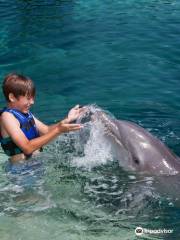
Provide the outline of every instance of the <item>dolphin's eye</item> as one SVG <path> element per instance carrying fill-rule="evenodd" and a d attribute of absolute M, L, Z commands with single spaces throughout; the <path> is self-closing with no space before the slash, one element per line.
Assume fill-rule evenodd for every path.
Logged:
<path fill-rule="evenodd" d="M 139 164 L 139 160 L 136 158 L 134 158 L 134 162 L 137 164 Z"/>

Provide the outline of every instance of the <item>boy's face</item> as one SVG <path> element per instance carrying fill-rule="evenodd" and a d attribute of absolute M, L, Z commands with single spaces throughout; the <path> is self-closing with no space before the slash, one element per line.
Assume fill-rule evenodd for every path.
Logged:
<path fill-rule="evenodd" d="M 13 95 L 12 97 L 11 95 L 10 101 L 13 108 L 17 108 L 19 110 L 24 113 L 28 113 L 30 108 L 34 103 L 34 97 L 24 96 L 20 96 L 17 98 Z"/>

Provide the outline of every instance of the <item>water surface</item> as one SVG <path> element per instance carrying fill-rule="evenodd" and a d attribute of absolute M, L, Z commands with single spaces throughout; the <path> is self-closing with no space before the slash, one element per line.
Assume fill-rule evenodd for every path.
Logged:
<path fill-rule="evenodd" d="M 37 87 L 36 103 L 32 110 L 35 115 L 46 123 L 51 123 L 64 117 L 69 109 L 77 103 L 84 104 L 94 103 L 109 111 L 118 118 L 134 121 L 142 126 L 158 137 L 175 152 L 180 155 L 179 144 L 180 139 L 179 104 L 179 82 L 180 54 L 179 45 L 180 23 L 180 2 L 173 0 L 143 0 L 139 1 L 131 0 L 106 0 L 77 1 L 44 0 L 34 1 L 12 0 L 6 1 L 0 0 L 0 78 L 2 83 L 4 75 L 13 71 L 17 71 L 29 76 L 34 80 Z M 1 155 L 1 189 L 0 195 L 1 203 L 0 208 L 1 212 L 0 221 L 1 239 L 62 239 L 135 239 L 134 229 L 138 226 L 150 228 L 173 228 L 175 234 L 163 236 L 149 236 L 150 239 L 156 238 L 165 239 L 179 239 L 179 209 L 171 199 L 162 199 L 163 196 L 149 195 L 149 189 L 142 189 L 143 185 L 135 191 L 138 197 L 134 198 L 132 188 L 140 178 L 134 174 L 125 172 L 119 168 L 118 163 L 112 159 L 102 141 L 93 137 L 92 145 L 88 146 L 88 152 L 83 158 L 85 164 L 83 169 L 77 158 L 82 158 L 81 153 L 76 151 L 73 136 L 58 139 L 48 147 L 40 158 L 44 163 L 43 167 L 37 172 L 28 172 L 23 176 L 16 176 L 15 179 L 5 173 L 4 166 L 6 160 L 4 155 Z M 1 93 L 0 104 L 2 108 L 5 104 Z"/>

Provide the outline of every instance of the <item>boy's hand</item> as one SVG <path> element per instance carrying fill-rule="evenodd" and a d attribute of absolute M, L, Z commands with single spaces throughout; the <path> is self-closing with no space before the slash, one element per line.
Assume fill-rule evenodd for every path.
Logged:
<path fill-rule="evenodd" d="M 75 121 L 80 115 L 84 109 L 78 105 L 77 105 L 69 111 L 68 115 L 67 120 L 69 123 Z"/>
<path fill-rule="evenodd" d="M 64 133 L 72 131 L 80 130 L 83 126 L 79 124 L 74 124 L 64 123 L 63 121 L 59 123 L 58 126 L 59 133 Z"/>

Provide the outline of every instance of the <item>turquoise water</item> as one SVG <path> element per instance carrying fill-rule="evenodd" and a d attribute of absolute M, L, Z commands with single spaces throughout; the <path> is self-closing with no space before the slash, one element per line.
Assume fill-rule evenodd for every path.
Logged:
<path fill-rule="evenodd" d="M 17 71 L 29 76 L 33 79 L 37 87 L 37 94 L 36 103 L 32 109 L 35 115 L 48 124 L 63 118 L 67 113 L 68 109 L 77 104 L 96 104 L 112 113 L 116 118 L 134 121 L 142 126 L 158 137 L 179 155 L 180 127 L 179 121 L 180 107 L 179 82 L 180 54 L 179 45 L 180 23 L 180 2 L 173 0 L 151 0 L 147 1 L 123 0 L 59 1 L 35 1 L 9 0 L 0 2 L 0 75 L 1 83 L 5 74 L 13 71 Z M 5 156 L 1 154 L 1 188 L 0 193 L 1 205 L 0 223 L 1 239 L 110 239 L 135 239 L 134 229 L 138 226 L 149 228 L 161 228 L 174 229 L 174 235 L 157 236 L 151 235 L 146 237 L 165 239 L 178 239 L 180 216 L 180 211 L 174 200 L 164 199 L 160 196 L 144 194 L 147 190 L 138 190 L 137 198 L 132 197 L 132 202 L 128 196 L 132 194 L 130 186 L 141 180 L 139 176 L 125 172 L 119 168 L 117 162 L 112 160 L 103 143 L 92 138 L 92 146 L 88 146 L 89 154 L 82 159 L 85 163 L 82 169 L 79 153 L 74 145 L 76 137 L 72 135 L 60 138 L 49 145 L 41 157 L 45 164 L 40 170 L 41 174 L 31 173 L 38 178 L 27 180 L 31 172 L 24 175 L 15 177 L 7 175 L 4 170 Z M 1 92 L 0 107 L 4 107 L 4 100 Z"/>

